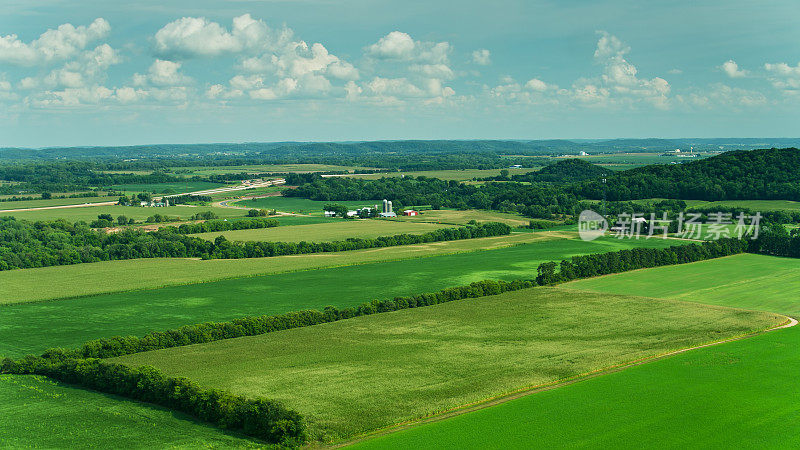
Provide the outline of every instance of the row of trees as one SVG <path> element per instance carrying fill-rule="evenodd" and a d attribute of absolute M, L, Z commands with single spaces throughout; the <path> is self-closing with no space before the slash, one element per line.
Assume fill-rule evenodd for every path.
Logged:
<path fill-rule="evenodd" d="M 274 219 L 260 218 L 248 218 L 232 220 L 209 220 L 200 223 L 182 224 L 176 227 L 167 227 L 173 231 L 180 234 L 189 234 L 236 230 L 269 228 L 279 226 L 278 220 Z"/>
<path fill-rule="evenodd" d="M 216 221 L 210 225 L 194 224 L 178 227 L 167 227 L 151 232 L 129 229 L 109 234 L 90 228 L 88 224 L 81 222 L 74 224 L 62 220 L 33 222 L 6 217 L 0 219 L 0 270 L 52 266 L 112 260 L 165 257 L 197 257 L 207 259 L 221 259 L 263 257 L 298 254 L 341 251 L 505 235 L 512 231 L 507 224 L 493 223 L 441 229 L 419 235 L 401 234 L 370 239 L 352 238 L 342 241 L 316 243 L 310 242 L 231 242 L 220 236 L 213 242 L 182 234 L 181 227 L 186 231 L 218 231 Z M 234 226 L 274 226 L 273 219 L 258 218 L 227 222 Z M 218 225 L 224 228 L 230 225 Z"/>
<path fill-rule="evenodd" d="M 289 409 L 279 402 L 262 398 L 249 398 L 214 389 L 204 389 L 187 379 L 170 377 L 157 369 L 147 366 L 133 368 L 120 364 L 110 363 L 97 359 L 80 359 L 27 357 L 18 361 L 5 359 L 0 367 L 1 373 L 42 375 L 53 379 L 99 391 L 159 405 L 182 412 L 225 429 L 234 430 L 270 443 L 291 447 L 301 445 L 306 440 L 306 428 L 301 414 Z"/>
<path fill-rule="evenodd" d="M 276 315 L 243 317 L 226 322 L 210 322 L 185 326 L 175 329 L 151 333 L 142 337 L 120 336 L 91 340 L 73 351 L 57 348 L 47 350 L 42 357 L 53 359 L 78 358 L 108 358 L 141 352 L 247 336 L 259 335 L 272 332 L 336 321 L 371 314 L 432 305 L 467 298 L 475 298 L 542 285 L 547 285 L 571 280 L 658 266 L 682 264 L 741 253 L 748 249 L 748 242 L 735 239 L 723 239 L 695 244 L 678 245 L 660 249 L 638 248 L 613 252 L 579 256 L 560 262 L 547 262 L 539 265 L 536 279 L 522 279 L 509 282 L 488 280 L 445 289 L 437 292 L 387 299 L 378 299 L 345 309 L 328 306 L 323 311 L 307 310 Z"/>
<path fill-rule="evenodd" d="M 555 262 L 549 262 L 540 264 L 537 270 L 537 284 L 546 285 L 569 281 L 574 279 L 585 278 L 639 269 L 687 263 L 737 254 L 747 251 L 749 247 L 749 241 L 732 238 L 725 238 L 714 241 L 710 241 L 699 244 L 679 245 L 661 249 L 647 248 L 633 248 L 615 252 L 575 256 L 568 260 L 563 260 L 559 263 Z"/>
<path fill-rule="evenodd" d="M 132 368 L 106 362 L 95 358 L 109 358 L 133 353 L 239 337 L 257 335 L 294 328 L 309 326 L 361 316 L 438 304 L 466 298 L 475 298 L 581 278 L 649 267 L 686 263 L 740 253 L 748 249 L 749 242 L 735 239 L 722 240 L 657 249 L 640 248 L 593 255 L 577 256 L 565 261 L 543 263 L 538 267 L 536 280 L 494 281 L 488 280 L 425 294 L 374 300 L 355 307 L 340 309 L 330 306 L 321 311 L 308 310 L 277 315 L 247 317 L 225 322 L 210 322 L 149 334 L 143 337 L 119 336 L 90 341 L 75 350 L 49 349 L 41 356 L 29 356 L 16 361 L 6 358 L 0 366 L 1 373 L 37 374 L 98 390 L 158 404 L 181 411 L 224 428 L 237 430 L 272 443 L 294 446 L 302 444 L 306 437 L 302 416 L 279 403 L 265 399 L 248 399 L 217 390 L 203 390 L 186 379 L 171 378 L 151 367 Z"/>

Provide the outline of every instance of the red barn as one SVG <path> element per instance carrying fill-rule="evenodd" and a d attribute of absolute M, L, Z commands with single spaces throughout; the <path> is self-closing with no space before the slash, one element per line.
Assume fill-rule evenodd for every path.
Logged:
<path fill-rule="evenodd" d="M 405 216 L 417 216 L 419 213 L 417 211 L 413 210 L 405 210 L 404 213 Z"/>

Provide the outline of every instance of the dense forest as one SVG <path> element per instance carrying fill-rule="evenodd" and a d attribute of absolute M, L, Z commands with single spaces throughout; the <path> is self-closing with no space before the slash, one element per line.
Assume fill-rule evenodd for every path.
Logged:
<path fill-rule="evenodd" d="M 710 201 L 744 199 L 771 199 L 800 200 L 800 151 L 795 148 L 749 151 L 731 151 L 710 158 L 677 165 L 651 165 L 616 173 L 608 177 L 606 183 L 596 179 L 575 186 L 574 192 L 582 198 L 603 199 L 604 192 L 608 200 L 627 200 L 659 197 L 665 198 L 706 200 Z"/>
<path fill-rule="evenodd" d="M 540 170 L 545 174 L 522 175 L 531 183 L 507 182 L 491 182 L 481 186 L 477 186 L 425 177 L 384 178 L 376 180 L 364 180 L 348 178 L 324 178 L 308 175 L 293 177 L 292 182 L 304 183 L 296 189 L 285 191 L 283 195 L 330 201 L 389 199 L 401 206 L 430 205 L 435 208 L 474 208 L 517 212 L 533 218 L 551 218 L 557 215 L 573 215 L 592 206 L 587 201 L 606 197 L 612 210 L 629 209 L 626 205 L 614 205 L 613 202 L 651 198 L 718 200 L 735 199 L 779 199 L 800 200 L 800 151 L 794 148 L 732 152 L 682 165 L 653 165 L 621 172 L 609 172 L 605 182 L 598 178 L 607 172 L 601 168 L 579 160 L 565 160 Z M 586 177 L 593 179 L 571 183 L 567 181 Z"/>

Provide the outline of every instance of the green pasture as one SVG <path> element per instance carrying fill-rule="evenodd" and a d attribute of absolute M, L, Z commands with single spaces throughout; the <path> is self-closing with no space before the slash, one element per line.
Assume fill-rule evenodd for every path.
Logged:
<path fill-rule="evenodd" d="M 558 260 L 574 255 L 612 251 L 635 246 L 661 247 L 681 242 L 669 240 L 634 241 L 630 240 L 600 239 L 588 243 L 577 239 L 546 240 L 500 249 L 383 262 L 379 264 L 366 264 L 230 279 L 206 283 L 173 286 L 150 290 L 141 290 L 42 302 L 18 303 L 2 307 L 0 322 L 0 355 L 18 356 L 41 351 L 51 346 L 74 347 L 90 339 L 115 335 L 142 335 L 148 332 L 208 321 L 221 321 L 249 315 L 273 314 L 304 309 L 321 309 L 328 305 L 343 307 L 356 305 L 369 300 L 429 292 L 486 279 L 514 280 L 535 278 L 538 264 L 545 261 Z M 6 294 L 10 302 L 19 301 L 12 290 Z M 113 284 L 115 279 L 96 279 L 96 283 Z M 162 278 L 172 276 L 168 271 L 157 273 Z M 92 283 L 87 277 L 81 283 Z M 240 260 L 246 265 L 250 260 Z M 521 234 L 525 237 L 536 234 Z"/>
<path fill-rule="evenodd" d="M 186 181 L 184 182 L 154 183 L 146 184 L 124 184 L 112 186 L 112 189 L 119 191 L 134 192 L 146 192 L 158 194 L 174 194 L 187 193 L 197 191 L 213 189 L 226 186 L 225 184 L 200 181 Z"/>
<path fill-rule="evenodd" d="M 192 235 L 204 239 L 213 240 L 218 236 L 222 235 L 229 240 L 236 241 L 320 242 L 343 240 L 350 238 L 371 238 L 401 234 L 421 234 L 443 228 L 452 228 L 452 226 L 427 223 L 407 223 L 376 219 L 355 220 L 339 219 L 335 221 L 326 221 L 321 223 L 258 229 L 238 230 L 218 232 L 201 233 Z"/>
<path fill-rule="evenodd" d="M 557 239 L 574 238 L 576 233 L 554 232 L 549 231 L 532 234 L 517 233 L 507 236 L 431 243 L 340 252 L 243 259 L 216 259 L 208 260 L 177 258 L 155 258 L 108 261 L 71 265 L 4 271 L 0 271 L 0 286 L 14 286 L 14 289 L 0 289 L 0 305 L 85 296 L 203 282 L 285 272 L 417 258 L 501 248 L 528 243 Z"/>
<path fill-rule="evenodd" d="M 529 386 L 545 384 L 617 364 L 767 328 L 783 321 L 782 316 L 680 302 L 601 294 L 577 294 L 553 288 L 534 288 L 510 293 L 364 317 L 263 335 L 141 353 L 113 359 L 132 366 L 152 365 L 171 375 L 186 377 L 205 386 L 222 389 L 248 396 L 267 396 L 281 400 L 306 416 L 313 437 L 325 441 L 334 441 L 385 426 L 442 411 Z"/>
<path fill-rule="evenodd" d="M 227 433 L 217 428 L 200 422 L 177 412 L 111 395 L 91 391 L 56 382 L 44 377 L 28 375 L 0 375 L 0 448 L 183 448 L 258 447 L 253 441 Z"/>
<path fill-rule="evenodd" d="M 477 178 L 482 178 L 499 176 L 501 170 L 507 170 L 509 175 L 522 174 L 537 171 L 540 167 L 534 168 L 517 168 L 495 169 L 473 169 L 451 170 L 418 171 L 402 172 L 377 173 L 373 174 L 360 174 L 350 175 L 349 177 L 365 179 L 378 179 L 384 177 L 396 177 L 405 176 L 414 177 L 423 176 L 431 178 L 436 178 L 444 180 L 467 181 Z"/>
<path fill-rule="evenodd" d="M 36 208 L 45 207 L 70 205 L 92 203 L 115 201 L 119 200 L 119 196 L 107 196 L 103 195 L 98 197 L 72 198 L 61 198 L 43 199 L 19 201 L 12 201 L 0 202 L 0 210 Z"/>
<path fill-rule="evenodd" d="M 315 215 L 323 215 L 323 209 L 326 204 L 341 204 L 352 208 L 363 207 L 373 207 L 377 204 L 380 208 L 381 201 L 366 200 L 364 201 L 318 201 L 295 197 L 272 196 L 262 198 L 238 201 L 235 206 L 259 209 L 275 209 L 282 212 L 286 212 Z"/>
<path fill-rule="evenodd" d="M 48 209 L 25 211 L 14 211 L 0 212 L 0 216 L 12 216 L 18 219 L 31 221 L 64 219 L 71 222 L 83 221 L 90 222 L 96 219 L 99 214 L 111 214 L 115 219 L 120 215 L 124 215 L 129 218 L 133 218 L 137 221 L 144 221 L 147 217 L 157 214 L 173 217 L 178 217 L 185 220 L 200 212 L 212 211 L 220 217 L 242 217 L 247 214 L 247 210 L 208 206 L 195 206 L 181 205 L 157 208 L 153 207 L 142 207 L 110 205 L 102 206 L 85 206 L 69 208 Z"/>
<path fill-rule="evenodd" d="M 692 206 L 707 208 L 717 206 L 728 208 L 744 208 L 756 211 L 777 211 L 781 210 L 788 211 L 795 211 L 800 210 L 800 202 L 785 200 L 725 200 L 727 201 L 703 202 Z"/>
<path fill-rule="evenodd" d="M 740 448 L 795 448 L 800 446 L 796 419 L 800 414 L 800 385 L 796 382 L 800 368 L 800 327 L 796 326 L 738 341 L 701 349 L 517 399 L 506 403 L 366 441 L 357 446 L 365 448 L 419 448 L 554 447 L 615 448 L 671 447 Z M 562 288 L 596 291 L 605 295 L 625 293 L 776 312 L 797 317 L 800 313 L 800 260 L 747 254 L 683 265 L 641 270 L 567 283 Z"/>
<path fill-rule="evenodd" d="M 712 156 L 710 153 L 698 153 L 698 157 L 683 157 L 672 154 L 668 156 L 663 156 L 663 152 L 657 153 L 628 153 L 606 154 L 594 154 L 583 156 L 574 156 L 556 157 L 552 159 L 558 160 L 568 158 L 575 158 L 582 159 L 597 165 L 607 166 L 613 170 L 618 168 L 622 170 L 637 167 L 654 164 L 686 163 Z"/>
<path fill-rule="evenodd" d="M 266 164 L 262 165 L 222 166 L 173 167 L 168 170 L 178 175 L 190 177 L 195 176 L 205 176 L 227 174 L 232 173 L 236 174 L 244 172 L 249 174 L 268 173 L 298 173 L 319 172 L 342 171 L 356 171 L 364 169 L 371 169 L 358 166 L 345 166 L 322 164 Z"/>
<path fill-rule="evenodd" d="M 440 210 L 423 210 L 419 216 L 402 216 L 391 220 L 396 220 L 406 222 L 421 222 L 442 223 L 463 225 L 472 220 L 483 222 L 492 221 L 505 223 L 513 227 L 528 226 L 530 219 L 516 214 L 504 213 L 495 211 L 481 210 L 453 210 L 444 209 Z"/>

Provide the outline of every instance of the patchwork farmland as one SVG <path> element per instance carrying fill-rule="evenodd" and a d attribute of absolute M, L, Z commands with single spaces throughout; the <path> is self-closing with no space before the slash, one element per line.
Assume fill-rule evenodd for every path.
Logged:
<path fill-rule="evenodd" d="M 302 162 L 258 163 L 219 156 L 217 161 L 178 156 L 168 160 L 90 162 L 92 176 L 74 177 L 63 163 L 19 162 L 0 169 L 16 190 L 0 217 L 0 396 L 0 447 L 246 448 L 261 447 L 475 448 L 717 446 L 796 447 L 798 344 L 800 305 L 800 214 L 792 199 L 778 197 L 794 173 L 795 148 L 721 154 L 668 170 L 645 163 L 659 161 L 659 154 L 596 155 L 596 160 L 643 167 L 611 173 L 580 158 L 536 156 L 550 163 L 510 168 L 511 154 L 427 153 L 423 171 L 417 155 L 399 150 L 377 158 L 371 153 L 335 164 Z M 700 186 L 730 168 L 770 162 L 778 173 L 741 183 L 764 187 L 756 199 L 675 198 L 670 177 L 692 173 Z M 651 229 L 650 213 L 673 222 L 697 215 L 702 236 L 695 240 L 668 226 L 666 236 Z M 26 195 L 37 187 L 20 179 L 42 163 L 56 175 L 42 180 L 63 190 Z M 579 217 L 585 208 L 601 212 L 606 230 L 591 235 Z M 712 223 L 729 214 L 753 225 L 746 234 L 711 232 L 736 229 L 736 223 Z M 202 189 L 228 184 L 243 188 L 206 194 Z M 738 193 L 735 179 L 716 180 Z M 662 192 L 646 192 L 642 186 L 666 186 Z M 633 199 L 629 184 L 643 189 Z M 267 168 L 276 174 L 257 178 Z"/>

